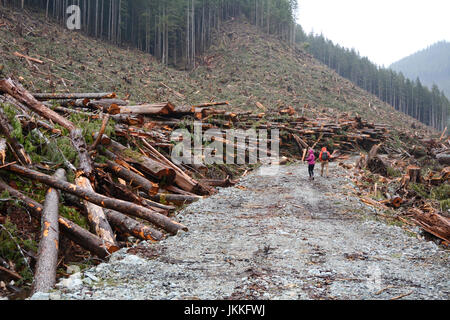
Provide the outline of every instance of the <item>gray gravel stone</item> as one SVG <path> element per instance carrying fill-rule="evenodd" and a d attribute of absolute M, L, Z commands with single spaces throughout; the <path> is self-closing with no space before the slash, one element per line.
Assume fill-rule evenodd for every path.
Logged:
<path fill-rule="evenodd" d="M 433 243 L 411 237 L 400 228 L 376 220 L 372 209 L 363 204 L 344 187 L 350 183 L 347 172 L 333 164 L 329 167 L 333 175 L 328 179 L 317 177 L 314 182 L 308 182 L 307 167 L 300 165 L 279 167 L 280 172 L 274 176 L 259 174 L 270 170 L 261 170 L 244 178 L 238 187 L 223 189 L 216 195 L 188 206 L 177 216 L 191 230 L 156 244 L 142 242 L 134 251 L 136 255 L 127 254 L 126 248 L 114 254 L 110 261 L 85 272 L 83 278 L 94 281 L 88 285 L 82 283 L 81 278 L 59 284 L 61 299 L 73 300 L 82 299 L 91 300 L 114 299 L 122 300 L 145 299 L 280 299 L 388 299 L 410 292 L 406 299 L 450 299 L 449 252 Z"/>

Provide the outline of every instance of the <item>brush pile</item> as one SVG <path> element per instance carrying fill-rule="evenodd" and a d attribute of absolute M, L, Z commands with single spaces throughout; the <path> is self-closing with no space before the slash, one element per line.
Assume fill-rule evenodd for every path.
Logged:
<path fill-rule="evenodd" d="M 442 160 L 450 151 L 450 139 L 443 141 L 445 130 L 439 139 L 418 139 L 422 143 L 420 147 L 414 145 L 409 147 L 408 151 L 404 150 L 396 154 L 392 153 L 387 156 L 378 155 L 381 145 L 374 146 L 366 157 L 363 153 L 354 166 L 339 164 L 347 169 L 353 169 L 352 180 L 360 191 L 355 191 L 361 198 L 362 202 L 385 211 L 394 210 L 393 218 L 402 222 L 405 229 L 407 225 L 413 226 L 417 225 L 428 233 L 440 239 L 444 245 L 450 245 L 450 168 Z"/>

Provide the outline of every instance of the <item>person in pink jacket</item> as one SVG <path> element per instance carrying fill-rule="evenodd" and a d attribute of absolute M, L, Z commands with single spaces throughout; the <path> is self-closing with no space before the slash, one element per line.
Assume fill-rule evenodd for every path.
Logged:
<path fill-rule="evenodd" d="M 310 149 L 309 152 L 308 158 L 305 160 L 308 162 L 309 168 L 308 166 L 309 174 L 309 180 L 314 180 L 314 170 L 316 162 L 315 160 L 316 160 L 313 149 Z"/>

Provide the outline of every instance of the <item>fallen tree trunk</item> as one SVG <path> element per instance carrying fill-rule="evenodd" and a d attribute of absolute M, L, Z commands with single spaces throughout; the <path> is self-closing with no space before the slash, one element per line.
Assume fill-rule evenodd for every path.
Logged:
<path fill-rule="evenodd" d="M 116 243 L 113 232 L 101 207 L 94 204 L 84 199 L 83 203 L 87 213 L 87 217 L 90 223 L 91 229 L 95 231 L 98 236 L 105 241 L 111 243 Z M 76 185 L 89 191 L 94 193 L 94 190 L 90 182 L 87 178 L 83 177 L 76 178 Z"/>
<path fill-rule="evenodd" d="M 174 182 L 181 188 L 186 191 L 193 193 L 198 193 L 203 195 L 212 194 L 213 191 L 204 186 L 200 183 L 192 178 L 188 175 L 182 170 L 165 157 L 145 140 L 142 138 L 141 140 L 144 144 L 152 153 L 154 157 L 163 163 L 170 167 L 175 171 L 175 175 Z"/>
<path fill-rule="evenodd" d="M 89 147 L 89 151 L 95 150 L 101 141 L 101 137 L 102 137 L 106 129 L 110 116 L 109 114 L 106 114 L 103 118 L 101 127 L 99 133 L 96 134 L 97 137 L 95 139 L 93 144 Z"/>
<path fill-rule="evenodd" d="M 16 51 L 16 52 L 13 53 L 14 56 L 21 58 L 23 58 L 30 61 L 40 64 L 44 64 L 45 63 L 41 60 L 25 55 L 20 53 Z"/>
<path fill-rule="evenodd" d="M 109 160 L 105 163 L 108 165 L 108 169 L 117 176 L 121 178 L 135 187 L 143 190 L 151 196 L 157 193 L 159 189 L 158 185 L 139 175 Z"/>
<path fill-rule="evenodd" d="M 175 107 L 169 102 L 165 103 L 155 104 L 149 104 L 137 106 L 123 106 L 119 108 L 120 114 L 144 115 L 167 115 L 174 111 Z"/>
<path fill-rule="evenodd" d="M 166 165 L 144 156 L 136 152 L 134 152 L 119 143 L 109 139 L 109 143 L 104 134 L 101 142 L 106 147 L 118 158 L 135 165 L 139 167 L 141 171 L 159 180 L 164 180 L 166 184 L 172 184 L 176 176 L 174 169 L 169 167 Z"/>
<path fill-rule="evenodd" d="M 446 241 L 450 243 L 450 219 L 433 212 L 424 212 L 420 210 L 416 209 L 412 209 L 413 217 L 413 221 L 415 222 L 420 226 L 426 231 L 441 239 Z"/>
<path fill-rule="evenodd" d="M 6 92 L 14 98 L 19 102 L 25 105 L 37 113 L 41 116 L 54 122 L 59 124 L 70 131 L 76 128 L 73 123 L 61 116 L 44 105 L 35 99 L 33 95 L 23 88 L 21 84 L 17 83 L 10 79 L 0 80 L 0 91 Z"/>
<path fill-rule="evenodd" d="M 164 239 L 164 235 L 160 232 L 135 220 L 124 215 L 116 211 L 107 209 L 105 213 L 108 219 L 112 226 L 119 230 L 122 234 L 133 236 L 137 238 L 142 240 L 153 241 L 160 241 Z"/>
<path fill-rule="evenodd" d="M 71 240 L 98 257 L 103 259 L 120 249 L 114 244 L 104 242 L 103 240 L 81 227 L 66 218 L 60 217 L 59 216 L 58 221 L 61 232 Z M 32 216 L 36 219 L 40 221 L 44 207 L 32 199 L 24 195 L 20 192 L 6 184 L 5 182 L 0 180 L 0 191 L 7 191 L 12 198 L 19 199 L 27 208 Z"/>
<path fill-rule="evenodd" d="M 92 178 L 93 176 L 93 172 L 92 161 L 88 153 L 87 146 L 82 134 L 82 130 L 78 129 L 72 122 L 61 116 L 35 99 L 33 95 L 23 88 L 23 86 L 18 83 L 16 83 L 10 79 L 0 80 L 0 91 L 6 92 L 18 101 L 26 106 L 41 116 L 58 124 L 67 129 L 70 133 L 71 142 L 78 153 L 80 162 L 80 169 L 87 177 Z"/>
<path fill-rule="evenodd" d="M 187 227 L 166 217 L 147 208 L 142 207 L 129 202 L 110 198 L 64 181 L 58 180 L 39 172 L 23 167 L 16 165 L 11 165 L 6 168 L 7 170 L 40 182 L 74 195 L 102 207 L 118 211 L 122 213 L 146 220 L 174 235 L 180 230 L 188 231 Z"/>
<path fill-rule="evenodd" d="M 229 105 L 229 102 L 225 102 L 227 101 L 223 102 L 211 102 L 195 105 L 191 106 L 191 109 L 200 108 L 215 106 L 228 105 Z"/>
<path fill-rule="evenodd" d="M 56 279 L 56 272 L 58 260 L 59 240 L 59 225 L 58 221 L 59 217 L 59 191 L 50 187 L 47 192 L 41 222 L 41 236 L 39 244 L 38 256 L 32 288 L 32 295 L 38 292 L 47 293 L 55 287 Z M 54 178 L 60 180 L 66 180 L 65 171 L 61 169 L 55 173 Z"/>
<path fill-rule="evenodd" d="M 439 163 L 445 165 L 450 165 L 450 154 L 438 154 L 436 157 Z"/>
<path fill-rule="evenodd" d="M 228 176 L 226 179 L 222 180 L 209 179 L 205 179 L 201 180 L 201 182 L 212 187 L 218 187 L 227 188 L 233 186 L 237 184 L 237 181 L 232 181 Z"/>
<path fill-rule="evenodd" d="M 44 101 L 47 100 L 55 100 L 68 99 L 72 100 L 77 99 L 106 99 L 110 98 L 112 99 L 116 98 L 116 94 L 114 93 L 32 93 L 32 96 L 38 100 Z"/>
<path fill-rule="evenodd" d="M 179 195 L 173 194 L 158 194 L 154 196 L 150 196 L 149 198 L 154 201 L 163 203 L 167 202 L 171 202 L 179 204 L 192 203 L 200 200 L 204 198 L 203 197 L 197 196 Z"/>

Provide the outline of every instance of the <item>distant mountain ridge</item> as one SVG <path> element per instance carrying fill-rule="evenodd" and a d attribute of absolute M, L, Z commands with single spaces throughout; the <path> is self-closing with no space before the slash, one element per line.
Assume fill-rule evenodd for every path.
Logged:
<path fill-rule="evenodd" d="M 395 71 L 403 73 L 407 78 L 414 79 L 419 78 L 422 83 L 430 88 L 435 84 L 450 98 L 450 42 L 445 41 L 441 41 L 432 45 L 427 48 L 409 56 L 391 65 L 390 68 Z"/>

